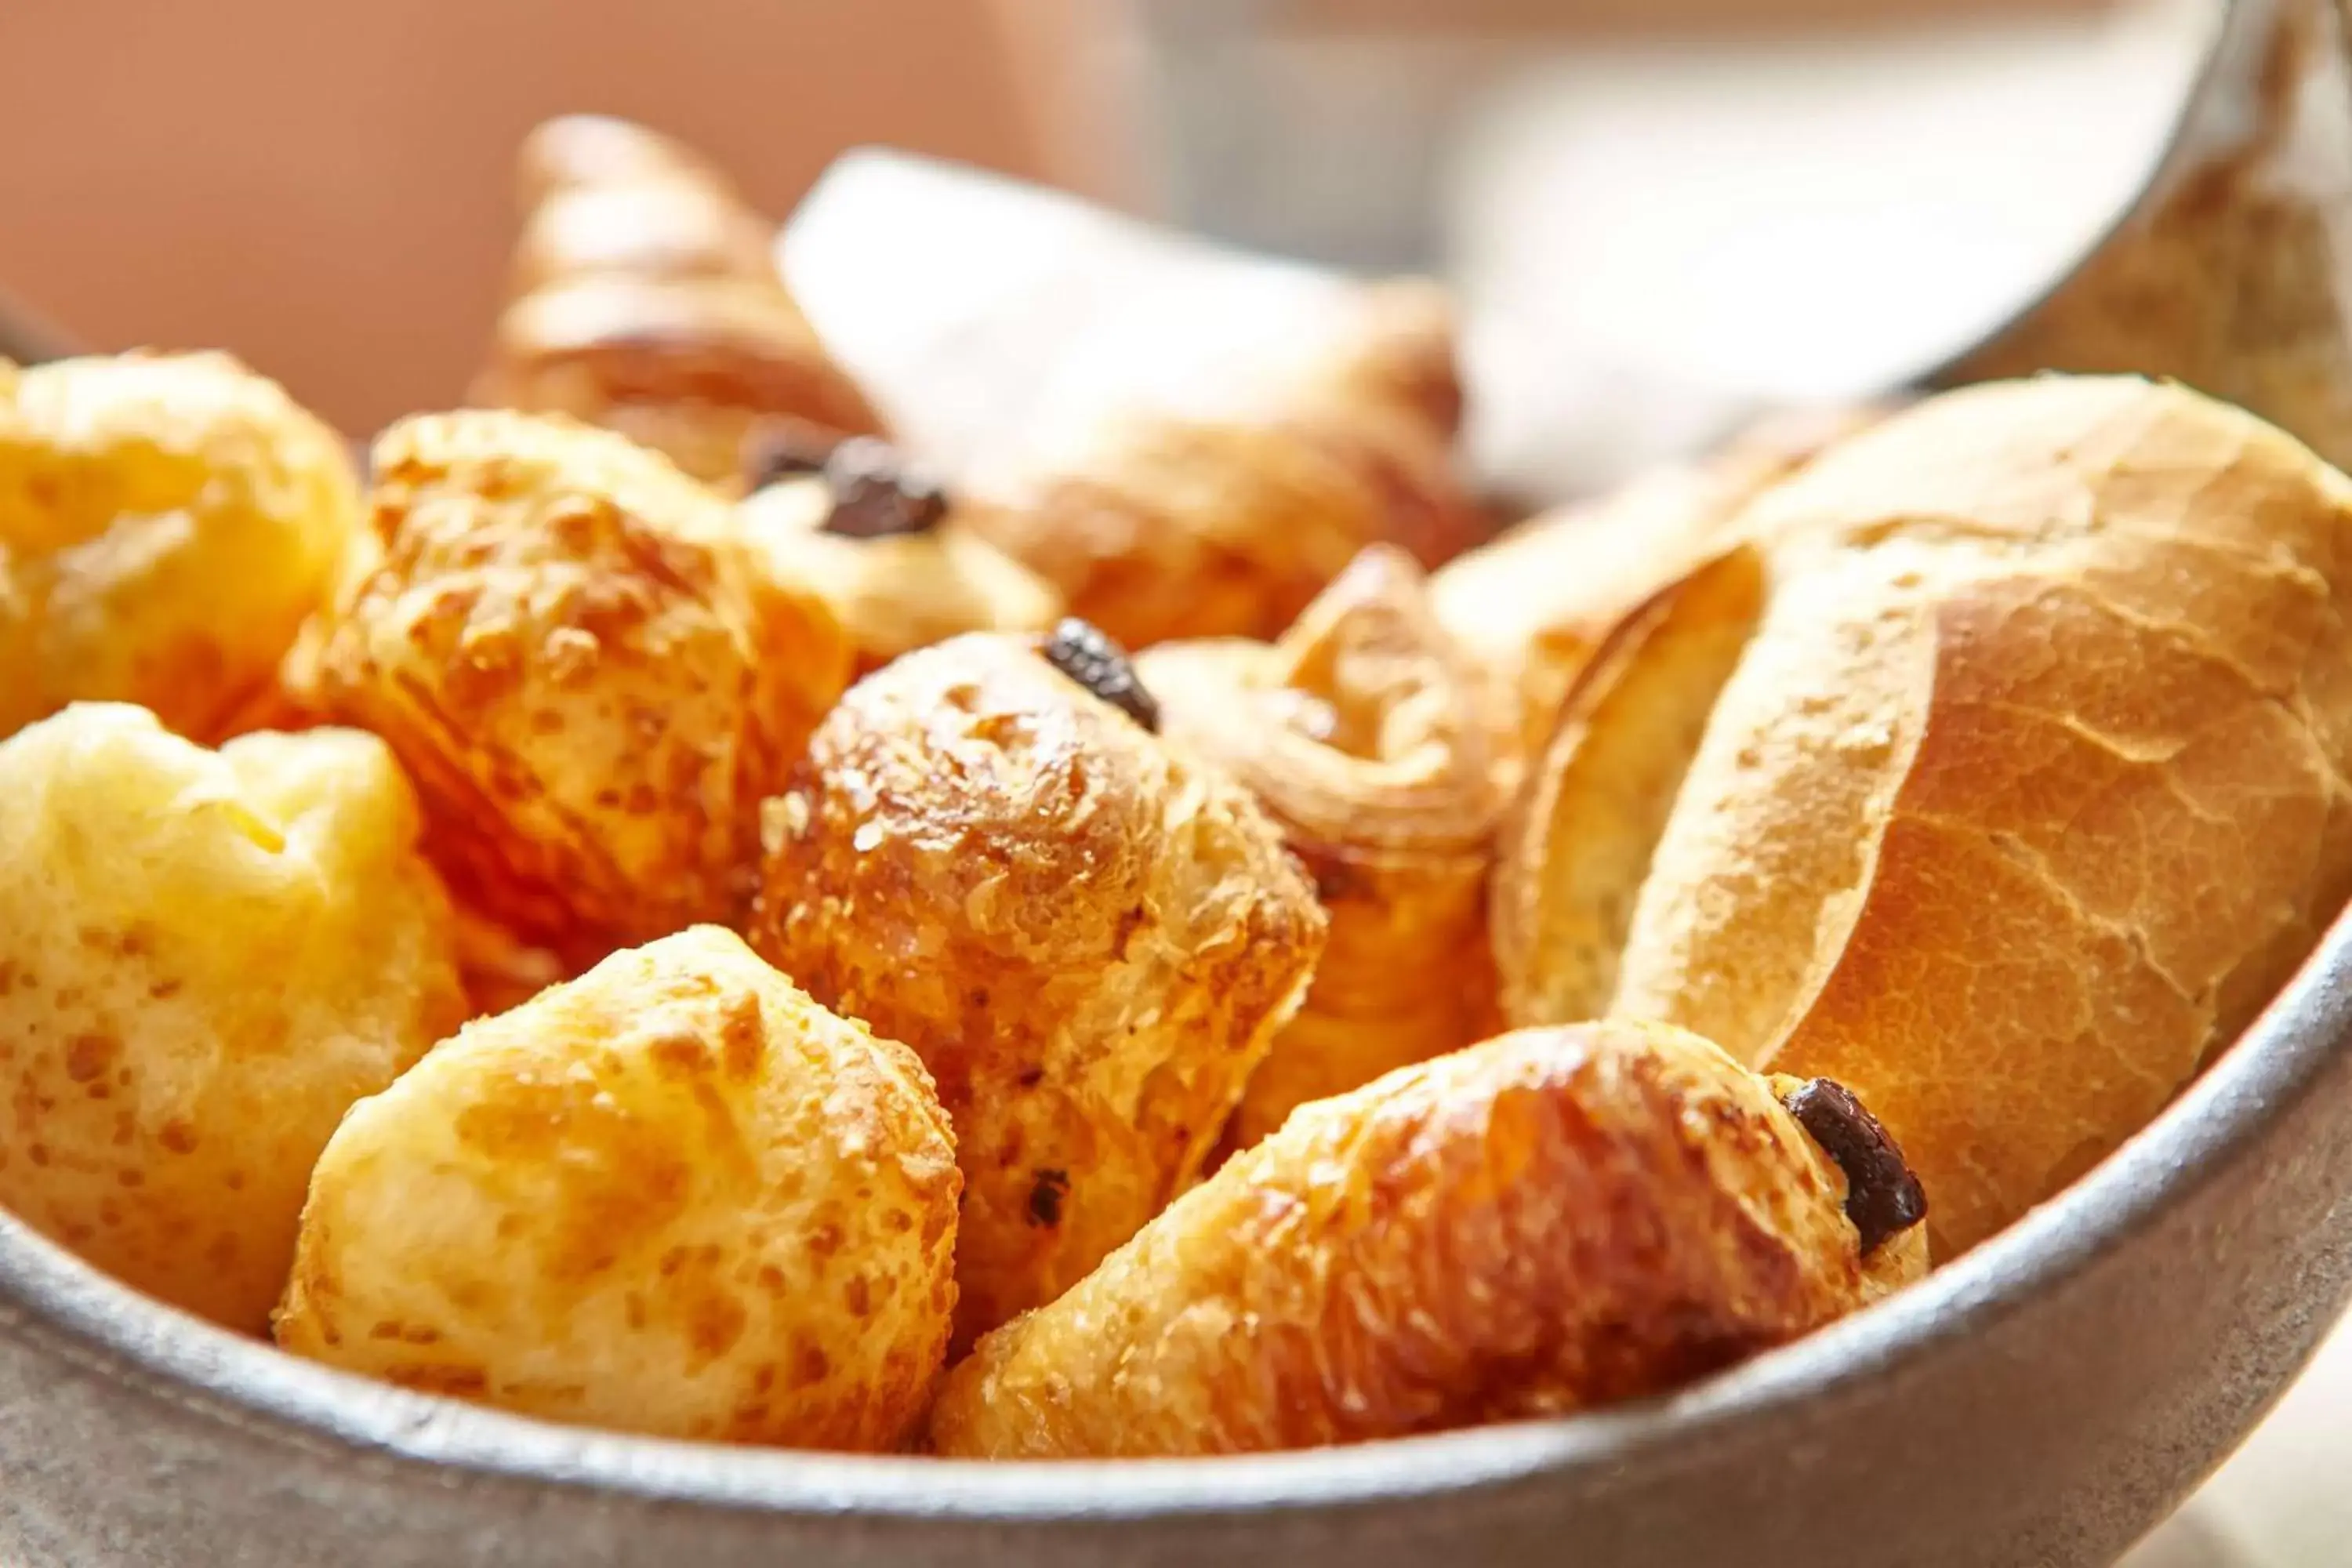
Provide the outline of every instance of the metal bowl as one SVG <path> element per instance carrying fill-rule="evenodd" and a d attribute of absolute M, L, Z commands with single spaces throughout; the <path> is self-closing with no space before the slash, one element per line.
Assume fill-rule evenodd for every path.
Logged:
<path fill-rule="evenodd" d="M 0 1560 L 15 1564 L 393 1568 L 586 1568 L 590 1565 L 1072 1564 L 1271 1561 L 1367 1567 L 1574 1562 L 1585 1568 L 1815 1568 L 1826 1563 L 1967 1568 L 2106 1563 L 2179 1503 L 2252 1426 L 2324 1337 L 2352 1287 L 2352 926 L 2343 922 L 2251 1032 L 2145 1131 L 2073 1188 L 1999 1237 L 1880 1306 L 1668 1400 L 1573 1418 L 1261 1459 L 1010 1466 L 729 1449 L 558 1428 L 360 1381 L 223 1332 L 119 1287 L 15 1222 L 0 1218 Z"/>
<path fill-rule="evenodd" d="M 172 1568 L 574 1568 L 656 1563 L 711 1568 L 1276 1562 L 1361 1568 L 1573 1562 L 1585 1568 L 1816 1568 L 1821 1563 L 1969 1568 L 2106 1563 L 2160 1519 L 2227 1456 L 2308 1358 L 2352 1292 L 2352 925 L 2341 922 L 2253 1029 L 2136 1140 L 2021 1224 L 1885 1304 L 1666 1400 L 1571 1418 L 1271 1458 L 1002 1466 L 718 1448 L 554 1427 L 353 1379 L 225 1333 L 121 1287 L 0 1215 L 0 1561 L 22 1568 L 129 1564 Z M 2029 352 L 2009 338 L 1986 348 L 2050 364 L 2114 353 L 2236 393 L 2340 458 L 2352 449 L 2339 266 L 2296 296 L 2261 245 L 2231 243 L 2207 271 L 2089 265 L 2028 318 Z M 2146 215 L 2121 226 L 2103 252 L 2211 232 L 2212 186 L 2197 171 L 2226 159 L 2258 229 L 2334 257 L 2352 157 L 2340 13 L 2316 0 L 2239 0 L 2231 37 L 2294 46 L 2311 73 L 2283 72 L 2272 48 L 2225 49 Z M 2150 307 L 2177 289 L 2244 303 L 2219 329 L 2117 338 L 2115 321 L 2170 321 Z M 2273 113 L 2224 113 L 2257 81 Z"/>

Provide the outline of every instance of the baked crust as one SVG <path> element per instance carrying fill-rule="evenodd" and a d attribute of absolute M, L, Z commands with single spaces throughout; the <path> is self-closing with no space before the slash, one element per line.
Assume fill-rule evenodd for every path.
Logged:
<path fill-rule="evenodd" d="M 344 1121 L 318 1163 L 277 1336 L 289 1351 L 402 1384 L 568 1422 L 686 1437 L 812 1447 L 895 1447 L 928 1403 L 950 1331 L 957 1177 L 948 1124 L 923 1069 L 908 1051 L 817 1006 L 726 931 L 705 926 L 623 953 L 514 1011 L 471 1025 Z"/>
<path fill-rule="evenodd" d="M 1486 731 L 1476 719 L 1475 675 L 1433 616 L 1422 570 L 1400 548 L 1368 548 L 1274 645 L 1228 638 L 1164 644 L 1139 658 L 1139 673 L 1160 703 L 1167 736 L 1231 773 L 1255 795 L 1312 877 L 1331 932 L 1307 1000 L 1252 1078 L 1230 1133 L 1234 1147 L 1253 1145 L 1302 1103 L 1358 1087 L 1389 1070 L 1479 1040 L 1494 1031 L 1495 981 L 1486 932 L 1485 893 L 1499 805 Z"/>
<path fill-rule="evenodd" d="M 675 142 L 622 121 L 573 115 L 545 122 L 527 141 L 519 163 L 526 216 L 512 266 L 512 297 L 496 329 L 489 360 L 473 390 L 475 402 L 565 414 L 618 430 L 668 455 L 688 472 L 715 484 L 733 483 L 746 437 L 764 418 L 789 417 L 837 435 L 880 433 L 880 417 L 829 354 L 775 274 L 770 253 L 771 229 L 706 161 Z"/>
<path fill-rule="evenodd" d="M 463 1017 L 448 900 L 418 850 L 419 814 L 411 788 L 380 740 L 348 731 L 246 735 L 215 752 L 163 731 L 151 711 L 119 704 L 76 704 L 0 743 L 0 1081 L 14 1112 L 0 1127 L 0 1205 L 134 1288 L 240 1332 L 263 1332 L 293 1254 L 298 1216 L 312 1164 L 352 1103 L 385 1087 Z"/>
<path fill-rule="evenodd" d="M 277 386 L 226 354 L 131 354 L 64 360 L 22 371 L 0 360 L 0 736 L 80 699 L 130 701 L 154 710 L 173 731 L 209 742 L 236 731 L 269 694 L 276 668 L 306 618 L 326 600 L 337 560 L 359 529 L 359 491 L 341 440 Z"/>
<path fill-rule="evenodd" d="M 1276 637 L 1366 544 L 1392 542 L 1432 567 L 1470 545 L 1484 529 L 1453 470 L 1451 445 L 1461 406 L 1449 311 L 1429 285 L 1400 284 L 1365 289 L 1349 334 L 1324 348 L 1308 369 L 1233 388 L 1223 408 L 1173 408 L 1139 394 L 1108 416 L 1091 436 L 1070 449 L 1049 447 L 985 467 L 970 490 L 971 525 L 1059 587 L 1074 612 L 1134 648 L 1178 637 Z"/>
<path fill-rule="evenodd" d="M 769 812 L 766 868 L 753 944 L 818 999 L 914 1047 L 933 1074 L 955 1125 L 965 1185 L 958 1262 L 960 1342 L 1056 1296 L 1193 1181 L 1247 1079 L 1304 992 L 1324 940 L 1324 918 L 1273 826 L 1243 788 L 1171 747 L 1044 661 L 1029 639 L 974 633 L 903 658 L 856 685 L 819 728 L 797 778 Z"/>
<path fill-rule="evenodd" d="M 815 476 L 765 487 L 740 503 L 743 526 L 772 556 L 779 574 L 809 585 L 830 604 L 854 647 L 858 675 L 869 672 L 902 655 L 967 632 L 1043 632 L 1063 614 L 1062 599 L 1050 584 L 972 531 L 950 510 L 944 520 L 923 531 L 857 538 L 825 528 L 836 497 L 825 479 Z"/>
<path fill-rule="evenodd" d="M 347 584 L 320 650 L 320 686 L 331 710 L 387 738 L 426 799 L 429 848 L 465 902 L 526 942 L 552 947 L 576 968 L 618 946 L 740 914 L 757 859 L 757 814 L 848 679 L 849 647 L 820 596 L 773 577 L 764 556 L 743 541 L 728 505 L 649 449 L 558 416 L 474 411 L 413 418 L 390 428 L 376 445 L 370 562 Z"/>
<path fill-rule="evenodd" d="M 1750 1064 L 1848 1083 L 1898 1135 L 1933 1198 L 1939 1255 L 1972 1246 L 2056 1191 L 2141 1126 L 2269 999 L 2352 892 L 2352 483 L 2279 431 L 2182 388 L 2127 378 L 2046 378 L 1948 393 L 1852 438 L 1749 506 L 1731 527 L 1763 553 L 1769 582 L 1760 618 L 1695 742 L 1662 831 L 1608 861 L 1642 862 L 1609 1007 L 1702 1031 Z M 1609 775 L 1607 726 L 1563 737 L 1546 766 Z M 1517 1021 L 1591 1005 L 1592 993 L 1536 985 Z M 1505 873 L 1548 883 L 1552 900 L 1592 900 L 1598 886 L 1554 868 Z"/>
<path fill-rule="evenodd" d="M 1648 474 L 1603 497 L 1539 514 L 1445 564 L 1433 578 L 1432 592 L 1440 620 L 1477 664 L 1486 678 L 1505 781 L 1514 785 L 1547 745 L 1569 691 L 1621 619 L 1728 544 L 1728 525 L 1747 502 L 1804 466 L 1832 444 L 1887 416 L 1892 405 L 1876 404 L 1787 412 L 1759 420 L 1704 460 Z"/>
<path fill-rule="evenodd" d="M 949 1375 L 929 1428 L 942 1455 L 1009 1458 L 1141 1457 L 1248 1452 L 1349 1443 L 1571 1411 L 1665 1391 L 1817 1328 L 1925 1270 L 1916 1225 L 1862 1257 L 1842 1171 L 1778 1102 L 1773 1088 L 1696 1037 L 1649 1025 L 1603 1023 L 1507 1035 L 1310 1106 L 1175 1204 L 1062 1299 L 991 1334 Z"/>

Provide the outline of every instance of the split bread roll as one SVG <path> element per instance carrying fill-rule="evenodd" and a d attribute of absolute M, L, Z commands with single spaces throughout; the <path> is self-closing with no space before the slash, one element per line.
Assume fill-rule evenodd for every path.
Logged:
<path fill-rule="evenodd" d="M 999 1458 L 1149 1457 L 1251 1452 L 1366 1441 L 1576 1410 L 1666 1391 L 1816 1329 L 1926 1272 L 1918 1187 L 1870 1116 L 1837 1086 L 1759 1079 L 1704 1041 L 1664 1026 L 1601 1023 L 1509 1034 L 1314 1104 L 1174 1204 L 1062 1299 L 992 1333 L 950 1375 L 930 1419 L 930 1444 L 942 1455 Z"/>
<path fill-rule="evenodd" d="M 931 1071 L 953 1122 L 965 1185 L 958 1254 L 959 1343 L 1061 1293 L 1193 1182 L 1256 1067 L 1304 994 L 1325 939 L 1325 918 L 1273 825 L 1242 786 L 1155 736 L 1152 701 L 1116 649 L 1083 623 L 1066 622 L 1047 640 L 974 633 L 902 658 L 854 686 L 818 729 L 805 761 L 762 825 L 767 858 L 752 944 L 819 1000 L 913 1047 Z"/>
<path fill-rule="evenodd" d="M 1866 405 L 1795 411 L 1761 419 L 1702 461 L 1658 470 L 1603 496 L 1538 515 L 1447 563 L 1433 578 L 1432 594 L 1441 623 L 1475 661 L 1485 680 L 1501 776 L 1513 785 L 1549 734 L 1564 696 L 1622 616 L 1716 550 L 1733 518 L 1761 491 L 1802 468 L 1826 446 L 1885 416 L 1886 406 Z"/>
<path fill-rule="evenodd" d="M 565 116 L 541 124 L 523 146 L 519 174 L 527 214 L 512 265 L 512 299 L 499 321 L 489 360 L 472 393 L 477 403 L 569 414 L 617 430 L 659 450 L 705 481 L 732 482 L 747 435 L 767 418 L 784 417 L 833 436 L 878 433 L 881 422 L 858 389 L 830 356 L 777 276 L 769 254 L 773 227 L 748 208 L 723 175 L 696 153 L 640 126 L 594 116 Z"/>
<path fill-rule="evenodd" d="M 276 1337 L 288 1351 L 404 1385 L 566 1422 L 691 1438 L 859 1450 L 894 1447 L 926 1405 L 942 1361 L 950 1320 L 958 1176 L 947 1122 L 924 1070 L 906 1048 L 820 1008 L 722 930 L 702 926 L 616 955 L 510 1012 L 470 1024 L 383 1092 L 354 1107 L 318 1161 Z"/>
<path fill-rule="evenodd" d="M 1359 1087 L 1387 1071 L 1468 1044 L 1494 1032 L 1495 983 L 1486 923 L 1486 882 L 1501 803 L 1470 666 L 1433 616 L 1424 576 L 1410 556 L 1392 546 L 1373 546 L 1357 559 L 1275 644 L 1218 638 L 1163 644 L 1139 658 L 1139 675 L 1159 700 L 1169 739 L 1223 768 L 1255 794 L 1311 876 L 1330 923 L 1329 939 L 1305 1004 L 1253 1076 L 1229 1135 L 1243 1149 L 1274 1131 L 1297 1105 Z"/>
<path fill-rule="evenodd" d="M 2280 431 L 2182 388 L 2126 378 L 2047 378 L 1947 394 L 1842 444 L 1745 510 L 1737 546 L 1627 616 L 1570 696 L 1497 878 L 1495 916 L 1508 1016 L 1520 1024 L 1607 1013 L 1667 1020 L 1706 1035 L 1754 1067 L 1849 1083 L 1897 1135 L 1934 1199 L 1938 1247 L 1962 1249 L 2000 1229 L 2133 1133 L 2267 1002 L 2352 892 L 2352 483 Z"/>

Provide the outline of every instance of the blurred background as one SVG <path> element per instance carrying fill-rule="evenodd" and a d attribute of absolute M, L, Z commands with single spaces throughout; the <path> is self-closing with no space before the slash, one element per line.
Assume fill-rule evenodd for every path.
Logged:
<path fill-rule="evenodd" d="M 1998 320 L 2099 233 L 2152 163 L 2215 10 L 2210 0 L 373 0 L 363 6 L 295 0 L 0 0 L 0 287 L 86 342 L 229 345 L 354 431 L 458 396 L 493 316 L 513 223 L 509 158 L 519 136 L 548 113 L 583 109 L 636 117 L 707 149 L 780 217 L 842 148 L 879 142 L 1050 182 L 1226 239 L 1367 270 L 1430 269 L 1448 275 L 1469 308 L 1476 461 L 1523 490 L 1571 489 L 1599 458 L 1669 450 L 1707 432 L 1717 392 L 1843 397 L 1885 385 Z"/>
<path fill-rule="evenodd" d="M 1532 491 L 1574 489 L 1601 466 L 1692 440 L 1719 400 L 1862 394 L 1923 368 L 2011 311 L 2099 236 L 2152 166 L 2216 14 L 2214 0 L 371 0 L 363 5 L 299 0 L 0 0 L 0 290 L 84 344 L 231 347 L 353 432 L 461 396 L 497 309 L 514 223 L 510 158 L 520 135 L 545 115 L 585 109 L 636 118 L 704 148 L 780 219 L 843 149 L 874 142 L 966 160 L 1237 243 L 1368 271 L 1424 269 L 1445 275 L 1465 302 L 1478 464 Z M 2352 1536 L 2352 1344 L 2340 1344 L 2265 1431 L 2132 1568 L 2334 1568 Z"/>

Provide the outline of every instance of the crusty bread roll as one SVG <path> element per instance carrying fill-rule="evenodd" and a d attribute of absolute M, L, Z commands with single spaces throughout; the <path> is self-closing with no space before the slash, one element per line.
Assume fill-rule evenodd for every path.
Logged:
<path fill-rule="evenodd" d="M 499 321 L 488 362 L 472 391 L 476 402 L 572 415 L 620 431 L 663 452 L 691 474 L 713 483 L 733 482 L 746 436 L 766 418 L 785 417 L 834 435 L 878 433 L 880 418 L 824 348 L 776 274 L 768 251 L 772 231 L 707 161 L 672 141 L 623 121 L 568 115 L 542 123 L 527 141 L 518 162 L 526 216 L 512 265 L 512 299 Z"/>
<path fill-rule="evenodd" d="M 1439 619 L 1481 668 L 1496 729 L 1498 770 L 1512 784 L 1553 729 L 1564 695 L 1624 615 L 1718 548 L 1729 521 L 1761 490 L 1800 468 L 1829 443 L 1885 416 L 1885 405 L 1863 405 L 1794 411 L 1760 419 L 1702 461 L 1653 471 L 1602 497 L 1539 514 L 1448 563 L 1433 575 L 1432 590 Z"/>
<path fill-rule="evenodd" d="M 1400 548 L 1368 548 L 1275 644 L 1230 637 L 1165 643 L 1139 657 L 1138 670 L 1160 704 L 1166 735 L 1232 773 L 1255 795 L 1312 877 L 1331 932 L 1306 1002 L 1252 1079 L 1229 1133 L 1233 1147 L 1250 1147 L 1303 1103 L 1357 1088 L 1387 1071 L 1468 1044 L 1494 1032 L 1495 979 L 1486 929 L 1486 883 L 1500 803 L 1471 666 L 1433 618 L 1423 572 Z"/>
<path fill-rule="evenodd" d="M 931 1444 L 943 1455 L 1003 1458 L 1145 1457 L 1247 1452 L 1356 1442 L 1565 1412 L 1664 1391 L 1804 1333 L 1925 1273 L 1916 1185 L 1868 1114 L 1837 1086 L 1759 1079 L 1704 1041 L 1667 1027 L 1601 1023 L 1518 1032 L 1387 1076 L 1352 1093 L 1314 1103 L 1176 1203 L 1062 1299 L 995 1331 L 951 1373 L 930 1418 Z"/>
<path fill-rule="evenodd" d="M 1497 915 L 1534 939 L 1505 947 L 1509 1011 L 1522 1023 L 1596 1010 L 1664 1019 L 1706 1034 L 1753 1065 L 1849 1083 L 1893 1129 L 1928 1186 L 1940 1247 L 1972 1246 L 2066 1183 L 2146 1121 L 2271 995 L 2352 891 L 2352 816 L 2342 783 L 2352 762 L 2352 483 L 2275 428 L 2186 390 L 2129 378 L 2047 378 L 1948 394 L 1846 441 L 1747 509 L 1733 529 L 1759 552 L 1767 582 L 1753 636 L 1726 679 L 1718 660 L 1672 678 L 1660 667 L 1688 641 L 1660 636 L 1612 680 L 1722 682 L 1704 726 L 1684 727 L 1683 756 L 1626 742 L 1620 727 L 1655 718 L 1583 692 L 1572 697 L 1497 889 Z M 1570 804 L 1608 787 L 1612 749 L 1675 792 L 1671 811 L 1580 820 Z M 1623 931 L 1598 981 L 1580 977 L 1576 933 Z M 1588 831 L 1624 837 L 1602 855 L 1576 844 Z"/>

